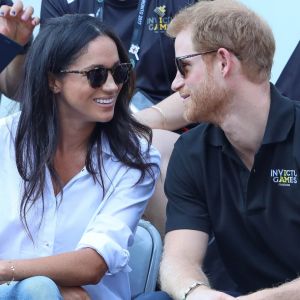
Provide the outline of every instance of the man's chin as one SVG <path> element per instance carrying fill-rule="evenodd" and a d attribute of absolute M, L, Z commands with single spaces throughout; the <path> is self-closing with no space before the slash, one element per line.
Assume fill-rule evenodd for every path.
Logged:
<path fill-rule="evenodd" d="M 190 124 L 192 123 L 196 123 L 199 122 L 195 120 L 195 118 L 194 114 L 190 114 L 188 110 L 185 111 L 183 116 L 186 121 Z"/>

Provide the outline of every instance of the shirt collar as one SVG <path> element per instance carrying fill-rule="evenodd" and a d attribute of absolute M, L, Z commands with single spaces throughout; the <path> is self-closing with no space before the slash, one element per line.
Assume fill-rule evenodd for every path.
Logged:
<path fill-rule="evenodd" d="M 273 84 L 270 84 L 271 94 L 271 100 L 270 109 L 269 113 L 265 132 L 262 144 L 268 144 L 273 143 L 280 142 L 286 139 L 294 122 L 294 101 L 291 100 L 282 96 Z M 229 143 L 223 131 L 218 127 L 210 125 L 207 134 L 209 143 L 215 146 L 225 146 Z"/>
<path fill-rule="evenodd" d="M 273 84 L 271 84 L 271 102 L 269 114 L 265 132 L 263 140 L 263 144 L 267 144 L 279 142 L 284 141 L 287 137 L 291 129 L 295 119 L 294 108 L 295 105 L 293 101 L 289 99 L 282 96 Z"/>
<path fill-rule="evenodd" d="M 103 153 L 104 153 L 110 156 L 113 156 L 113 152 L 112 152 L 108 139 L 109 138 L 105 135 L 107 134 L 102 133 L 101 139 L 102 143 L 102 149 Z"/>

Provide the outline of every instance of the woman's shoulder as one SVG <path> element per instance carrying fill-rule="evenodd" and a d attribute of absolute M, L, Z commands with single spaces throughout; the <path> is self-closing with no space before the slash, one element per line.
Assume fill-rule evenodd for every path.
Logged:
<path fill-rule="evenodd" d="M 143 156 L 146 161 L 159 164 L 160 160 L 160 154 L 158 150 L 144 138 L 142 137 L 137 137 L 137 140 L 136 140 L 139 145 L 141 155 Z M 102 136 L 102 151 L 106 154 L 110 156 L 115 157 L 115 156 L 111 148 L 109 143 L 108 138 L 104 133 Z"/>
<path fill-rule="evenodd" d="M 4 135 L 8 133 L 12 133 L 15 134 L 17 127 L 20 115 L 20 112 L 18 112 L 2 118 L 0 118 L 0 135 Z"/>
<path fill-rule="evenodd" d="M 161 157 L 160 153 L 153 144 L 149 144 L 149 142 L 144 138 L 140 138 L 138 139 L 141 146 L 141 151 L 144 157 L 147 159 L 147 157 L 148 157 L 150 161 L 159 164 Z"/>
<path fill-rule="evenodd" d="M 7 157 L 11 157 L 11 154 L 14 153 L 14 146 L 15 136 L 19 118 L 19 113 L 2 118 L 0 118 L 0 146 L 1 160 L 3 159 L 5 160 L 9 158 Z"/>

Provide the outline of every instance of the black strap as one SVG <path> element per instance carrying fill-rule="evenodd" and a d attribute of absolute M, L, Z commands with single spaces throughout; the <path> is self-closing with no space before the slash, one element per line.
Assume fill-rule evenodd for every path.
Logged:
<path fill-rule="evenodd" d="M 141 43 L 144 24 L 146 17 L 148 5 L 150 0 L 139 0 L 138 8 L 138 12 L 136 18 L 133 32 L 131 40 L 130 48 L 128 50 L 129 57 L 132 64 L 134 68 L 139 60 L 139 58 L 138 54 L 140 49 Z M 96 17 L 97 17 L 102 21 L 103 21 L 104 9 L 104 0 L 95 0 L 99 3 L 99 7 L 96 13 Z"/>

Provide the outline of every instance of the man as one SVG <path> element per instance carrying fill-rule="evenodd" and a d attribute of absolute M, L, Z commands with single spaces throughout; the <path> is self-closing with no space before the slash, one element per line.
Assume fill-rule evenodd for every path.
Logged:
<path fill-rule="evenodd" d="M 39 23 L 39 19 L 32 17 L 33 12 L 33 8 L 31 7 L 24 8 L 22 1 L 17 1 L 13 4 L 10 0 L 0 0 L 0 33 L 6 36 L 24 47 L 23 53 L 17 56 L 0 74 L 0 92 L 11 98 L 15 97 L 17 89 L 22 78 L 22 72 L 25 54 L 32 36 L 32 33 L 35 27 Z"/>
<path fill-rule="evenodd" d="M 300 189 L 299 177 L 300 159 L 300 108 L 298 103 L 283 97 L 269 81 L 275 46 L 273 35 L 268 25 L 253 12 L 243 5 L 233 0 L 202 1 L 180 12 L 172 21 L 168 28 L 168 34 L 175 38 L 176 60 L 178 71 L 172 86 L 174 90 L 179 92 L 185 103 L 185 116 L 188 120 L 203 123 L 181 136 L 176 144 L 169 164 L 165 186 L 168 199 L 167 214 L 167 231 L 161 268 L 161 286 L 174 300 L 228 300 L 236 298 L 242 300 L 286 300 L 299 299 L 300 289 L 300 257 L 298 251 L 300 244 L 300 207 L 299 203 Z M 202 269 L 210 232 L 214 234 L 223 261 L 236 286 L 234 291 L 214 291 Z"/>

